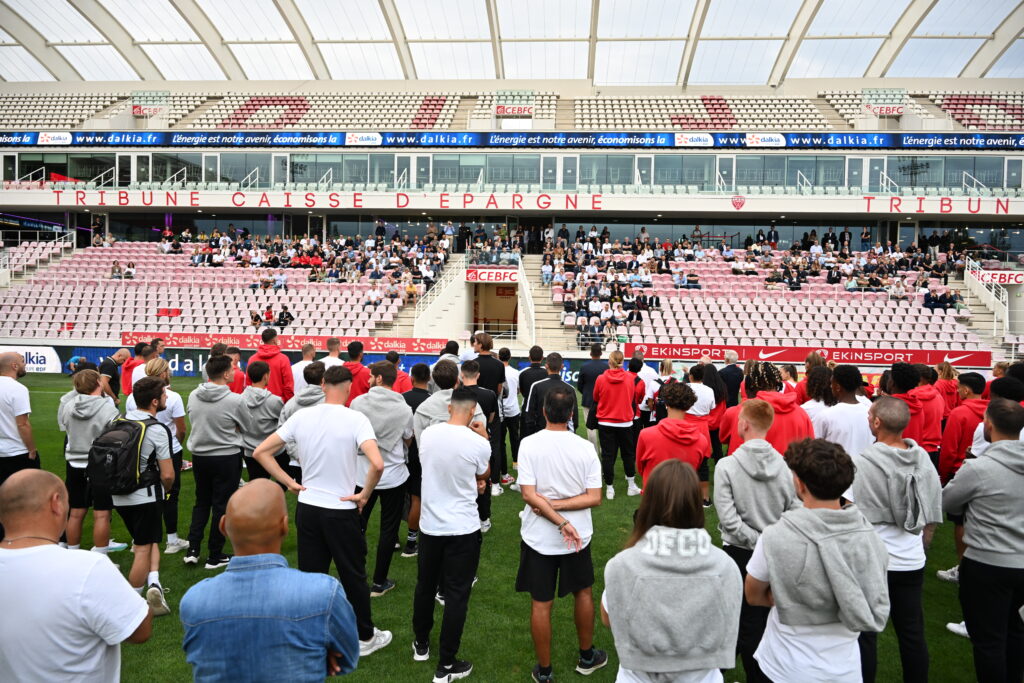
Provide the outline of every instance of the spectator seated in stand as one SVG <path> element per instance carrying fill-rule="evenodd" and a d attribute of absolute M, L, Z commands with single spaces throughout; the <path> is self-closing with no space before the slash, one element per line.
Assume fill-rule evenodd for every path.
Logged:
<path fill-rule="evenodd" d="M 295 321 L 294 315 L 289 310 L 287 305 L 282 305 L 282 310 L 277 316 L 276 323 L 277 327 L 283 329 L 288 327 Z"/>

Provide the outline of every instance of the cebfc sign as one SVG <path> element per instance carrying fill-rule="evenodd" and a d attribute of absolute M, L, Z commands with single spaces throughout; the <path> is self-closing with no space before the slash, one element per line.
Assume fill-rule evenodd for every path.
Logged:
<path fill-rule="evenodd" d="M 518 283 L 518 268 L 498 267 L 467 267 L 465 279 L 466 282 L 493 283 Z"/>
<path fill-rule="evenodd" d="M 989 367 L 992 363 L 992 353 L 988 351 L 900 349 L 813 347 L 733 346 L 702 344 L 647 344 L 629 343 L 624 345 L 624 352 L 627 358 L 638 352 L 646 359 L 667 359 L 698 360 L 706 355 L 716 362 L 723 362 L 726 350 L 736 351 L 741 361 L 749 359 L 779 363 L 803 363 L 808 354 L 815 351 L 826 359 L 841 364 L 866 365 L 888 365 L 898 362 L 933 365 L 945 361 L 957 367 Z"/>
<path fill-rule="evenodd" d="M 494 116 L 497 118 L 532 118 L 534 115 L 534 105 L 512 105 L 498 104 L 494 106 Z"/>
<path fill-rule="evenodd" d="M 900 116 L 904 115 L 906 110 L 905 105 L 889 105 L 865 104 L 864 108 L 876 116 L 882 117 L 885 116 Z"/>
<path fill-rule="evenodd" d="M 1013 285 L 1024 284 L 1024 271 L 986 270 L 977 270 L 972 272 L 979 282 L 1006 285 L 1008 284 Z"/>

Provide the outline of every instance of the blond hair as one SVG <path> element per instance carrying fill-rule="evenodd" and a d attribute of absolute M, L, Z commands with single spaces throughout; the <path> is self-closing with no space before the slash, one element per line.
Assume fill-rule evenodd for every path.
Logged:
<path fill-rule="evenodd" d="M 144 367 L 146 375 L 150 377 L 160 377 L 169 370 L 169 364 L 165 359 L 158 357 L 147 361 Z"/>
<path fill-rule="evenodd" d="M 608 358 L 609 366 L 613 368 L 618 368 L 622 367 L 624 360 L 624 356 L 622 352 L 618 350 L 615 350 L 610 353 Z"/>

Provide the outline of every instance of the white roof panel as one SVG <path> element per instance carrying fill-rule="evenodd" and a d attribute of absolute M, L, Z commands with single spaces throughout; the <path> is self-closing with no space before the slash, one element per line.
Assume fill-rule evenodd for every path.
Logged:
<path fill-rule="evenodd" d="M 909 4 L 911 0 L 859 0 L 855 2 L 848 0 L 824 0 L 807 32 L 807 37 L 832 36 L 888 35 Z"/>
<path fill-rule="evenodd" d="M 598 41 L 595 59 L 595 67 L 594 80 L 596 84 L 605 85 L 633 84 L 654 85 L 675 84 L 677 80 L 685 41 Z"/>
<path fill-rule="evenodd" d="M 136 42 L 198 41 L 198 37 L 179 12 L 171 5 L 169 0 L 146 0 L 144 11 L 139 11 L 140 7 L 138 0 L 99 0 L 107 10 L 132 36 Z"/>
<path fill-rule="evenodd" d="M 506 79 L 577 79 L 586 78 L 589 51 L 587 43 L 563 41 L 559 42 L 507 42 L 503 43 L 503 62 Z"/>
<path fill-rule="evenodd" d="M 64 0 L 5 0 L 5 4 L 18 14 L 36 29 L 48 41 L 58 43 L 105 43 L 105 39 L 99 31 L 69 3 Z"/>
<path fill-rule="evenodd" d="M 229 46 L 249 80 L 309 80 L 313 78 L 312 71 L 300 47 L 295 43 L 234 43 Z"/>
<path fill-rule="evenodd" d="M 410 43 L 410 49 L 417 75 L 421 79 L 437 80 L 452 79 L 492 79 L 496 78 L 492 46 L 491 42 L 429 43 Z"/>
<path fill-rule="evenodd" d="M 787 78 L 859 78 L 863 76 L 882 43 L 883 38 L 847 38 L 845 39 L 806 39 L 802 41 L 786 75 Z"/>
<path fill-rule="evenodd" d="M 394 46 L 389 43 L 322 43 L 318 45 L 332 78 L 338 80 L 401 80 L 404 76 Z"/>
<path fill-rule="evenodd" d="M 109 45 L 75 45 L 56 47 L 60 52 L 82 77 L 85 81 L 119 81 L 140 80 L 138 75 L 115 48 Z"/>
<path fill-rule="evenodd" d="M 1013 42 L 1013 43 L 993 66 L 985 76 L 991 78 L 1024 78 L 1024 40 L 1019 39 Z"/>
<path fill-rule="evenodd" d="M 408 40 L 452 40 L 491 39 L 486 7 L 484 0 L 395 0 L 405 34 Z"/>
<path fill-rule="evenodd" d="M 784 37 L 788 34 L 803 0 L 759 0 L 755 3 L 750 0 L 713 0 L 710 4 L 700 37 Z"/>
<path fill-rule="evenodd" d="M 26 49 L 20 46 L 13 46 L 5 45 L 0 47 L 0 76 L 6 81 L 31 82 L 38 81 L 54 81 L 54 78 L 39 61 L 34 58 Z"/>
<path fill-rule="evenodd" d="M 294 36 L 277 9 L 272 0 L 196 0 L 207 15 L 225 41 L 294 40 Z"/>
<path fill-rule="evenodd" d="M 143 44 L 142 48 L 160 71 L 166 80 L 188 81 L 193 80 L 225 80 L 225 75 L 205 45 L 201 44 L 190 45 L 174 44 L 170 45 L 156 44 Z"/>
<path fill-rule="evenodd" d="M 600 4 L 598 23 L 598 38 L 687 38 L 696 0 L 603 0 Z"/>
<path fill-rule="evenodd" d="M 779 40 L 700 40 L 695 51 L 689 82 L 695 84 L 762 84 L 766 82 L 770 74 L 783 41 Z"/>
<path fill-rule="evenodd" d="M 1018 4 L 1020 0 L 939 0 L 914 32 L 915 36 L 939 35 L 952 36 L 990 35 Z"/>
<path fill-rule="evenodd" d="M 908 40 L 885 75 L 889 77 L 928 78 L 953 78 L 957 76 L 982 44 L 983 39 L 938 39 L 916 38 Z"/>
<path fill-rule="evenodd" d="M 377 40 L 391 40 L 391 34 L 387 26 L 378 2 L 364 0 L 296 0 L 296 4 L 315 40 L 329 40 L 333 41 L 348 40 L 356 41 Z"/>

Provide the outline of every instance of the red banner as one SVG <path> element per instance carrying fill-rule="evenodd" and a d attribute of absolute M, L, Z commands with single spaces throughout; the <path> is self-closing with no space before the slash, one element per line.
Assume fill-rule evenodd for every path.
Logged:
<path fill-rule="evenodd" d="M 706 355 L 717 361 L 723 361 L 725 350 L 734 350 L 741 361 L 752 358 L 777 363 L 802 363 L 810 352 L 816 351 L 828 360 L 832 360 L 839 364 L 868 365 L 889 365 L 897 362 L 920 363 L 931 365 L 946 361 L 958 367 L 991 367 L 992 355 L 990 351 L 955 351 L 945 350 L 861 348 L 845 349 L 829 347 L 726 346 L 722 345 L 652 344 L 626 343 L 623 350 L 627 358 L 639 351 L 646 358 L 690 359 L 696 360 Z"/>
<path fill-rule="evenodd" d="M 518 283 L 518 267 L 510 266 L 467 266 L 466 271 L 466 282 L 497 283 Z"/>
<path fill-rule="evenodd" d="M 121 334 L 121 344 L 130 347 L 140 342 L 147 342 L 158 337 L 163 339 L 168 348 L 209 348 L 214 344 L 219 342 L 244 349 L 256 349 L 262 342 L 259 334 L 239 334 L 172 333 L 158 332 L 126 331 Z M 422 353 L 433 354 L 440 353 L 447 341 L 446 339 L 426 339 L 379 337 L 352 337 L 338 336 L 343 347 L 354 340 L 364 343 L 364 350 L 369 353 L 384 353 L 393 350 L 399 353 Z M 320 350 L 325 350 L 328 336 L 282 334 L 278 336 L 278 342 L 282 350 L 300 350 L 305 343 L 312 343 Z"/>
<path fill-rule="evenodd" d="M 969 272 L 976 277 L 980 283 L 993 283 L 1002 285 L 1007 284 L 1024 284 L 1024 271 L 1014 270 L 1015 271 L 999 270 L 973 270 Z"/>

